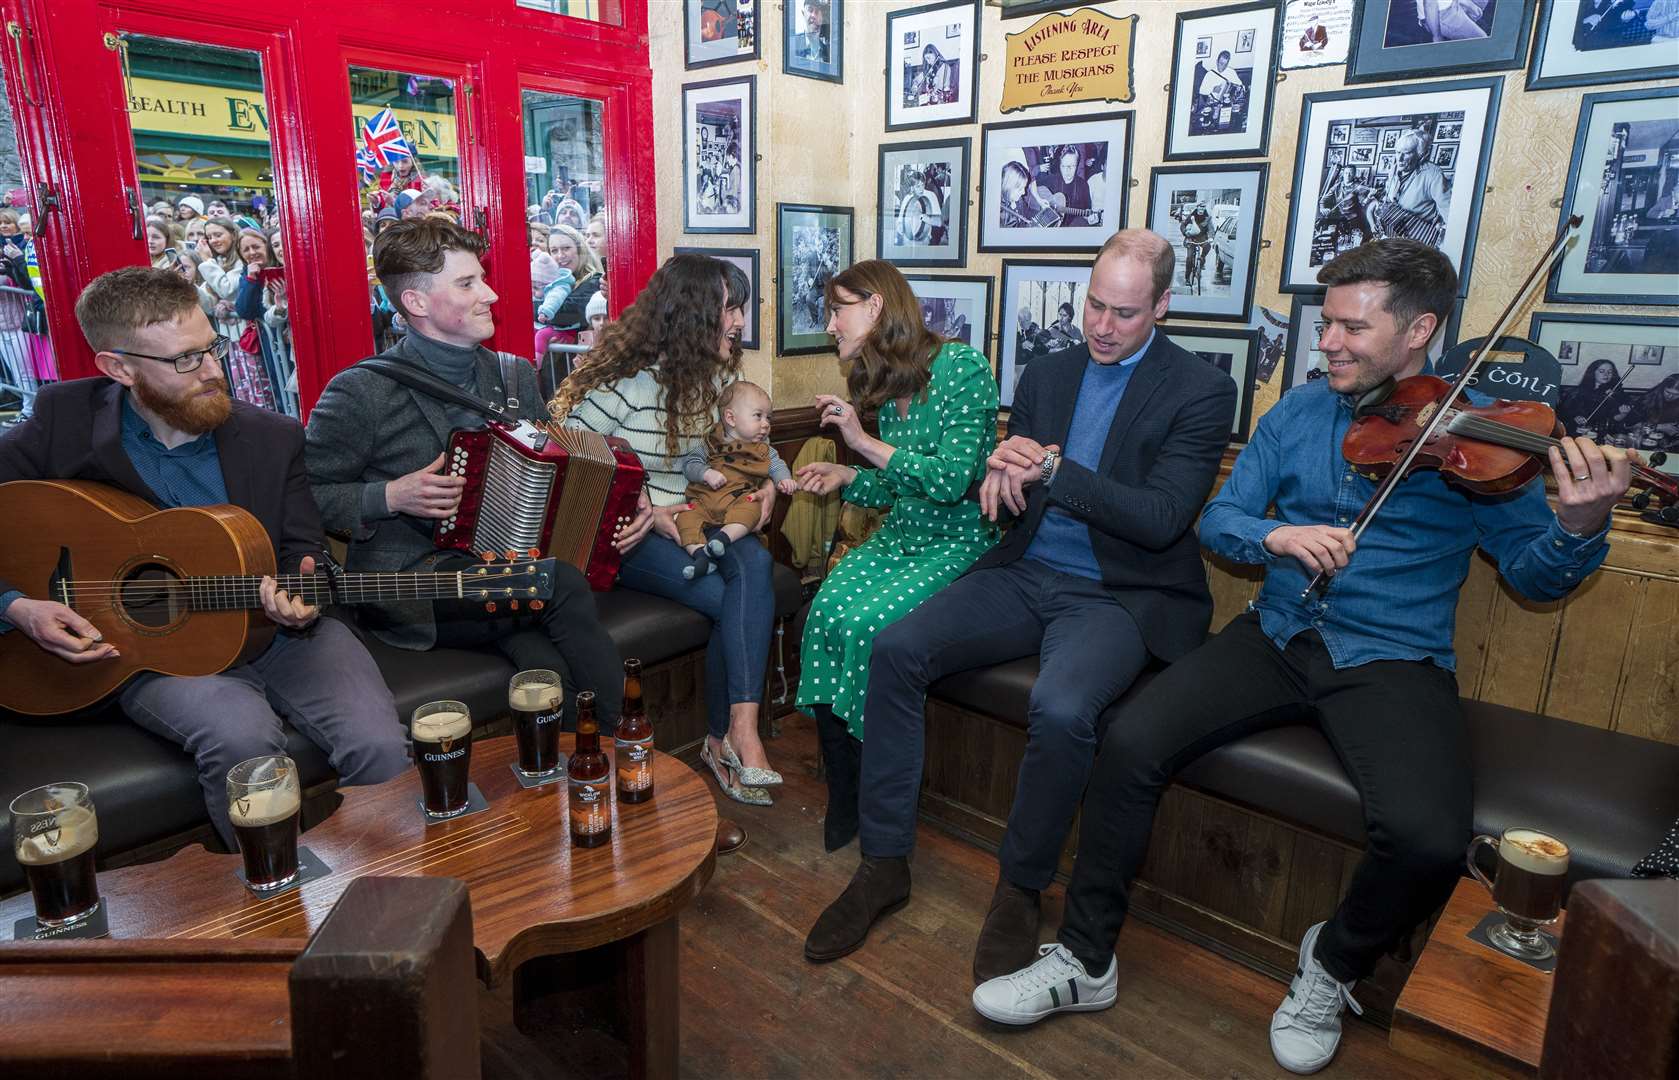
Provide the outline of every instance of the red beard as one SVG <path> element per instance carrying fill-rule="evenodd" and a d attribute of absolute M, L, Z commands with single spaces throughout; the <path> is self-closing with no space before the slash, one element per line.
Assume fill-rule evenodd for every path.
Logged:
<path fill-rule="evenodd" d="M 131 387 L 140 404 L 173 429 L 192 435 L 202 435 L 215 429 L 225 422 L 231 414 L 231 400 L 226 379 L 217 379 L 212 383 L 195 385 L 191 394 L 180 398 L 167 397 L 142 381 L 136 381 Z M 204 386 L 214 386 L 218 392 L 212 394 L 203 393 Z"/>

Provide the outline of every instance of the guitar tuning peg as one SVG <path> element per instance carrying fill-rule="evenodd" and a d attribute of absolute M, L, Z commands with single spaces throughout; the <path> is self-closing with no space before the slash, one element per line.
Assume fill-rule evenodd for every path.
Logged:
<path fill-rule="evenodd" d="M 528 605 L 529 610 L 534 611 L 540 611 L 546 606 L 543 600 L 531 600 Z"/>
<path fill-rule="evenodd" d="M 511 599 L 509 602 L 509 610 L 514 612 L 518 611 L 520 602 L 516 599 Z"/>
<path fill-rule="evenodd" d="M 496 552 L 488 550 L 481 553 L 480 556 L 483 561 L 489 563 L 493 563 L 498 557 Z"/>
<path fill-rule="evenodd" d="M 485 609 L 487 613 L 494 613 L 497 609 L 497 604 L 493 601 L 489 601 L 485 603 Z"/>
<path fill-rule="evenodd" d="M 536 547 L 532 547 L 527 550 L 527 557 L 534 559 L 540 557 L 540 549 Z"/>
<path fill-rule="evenodd" d="M 516 550 L 508 549 L 505 553 L 505 558 L 511 561 L 516 559 L 520 556 Z"/>

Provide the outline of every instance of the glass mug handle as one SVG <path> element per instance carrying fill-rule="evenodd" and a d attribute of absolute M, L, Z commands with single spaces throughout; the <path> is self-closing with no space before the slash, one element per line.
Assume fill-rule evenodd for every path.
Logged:
<path fill-rule="evenodd" d="M 1499 838 L 1488 835 L 1478 835 L 1473 839 L 1468 847 L 1466 856 L 1468 868 L 1473 877 L 1487 889 L 1489 893 L 1494 893 L 1494 882 L 1481 871 L 1476 862 L 1476 853 L 1477 846 L 1484 843 L 1496 851 L 1500 843 Z"/>

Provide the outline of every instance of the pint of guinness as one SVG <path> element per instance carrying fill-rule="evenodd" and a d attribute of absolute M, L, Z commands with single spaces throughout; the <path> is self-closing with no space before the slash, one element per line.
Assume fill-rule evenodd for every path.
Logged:
<path fill-rule="evenodd" d="M 98 835 L 97 817 L 86 785 L 66 782 L 44 785 L 21 794 L 10 803 L 15 855 L 23 868 L 33 896 L 37 920 L 42 926 L 59 926 L 79 922 L 97 911 L 99 903 L 94 862 Z"/>
<path fill-rule="evenodd" d="M 1491 891 L 1495 904 L 1506 916 L 1506 922 L 1489 930 L 1488 937 L 1499 948 L 1521 959 L 1546 960 L 1555 953 L 1550 941 L 1538 932 L 1538 927 L 1558 919 L 1567 887 L 1567 872 L 1570 860 L 1568 847 L 1564 842 L 1540 831 L 1523 828 L 1506 829 L 1501 837 L 1476 836 L 1468 848 L 1468 865 L 1473 876 Z M 1496 849 L 1499 857 L 1494 876 L 1490 880 L 1476 864 L 1477 847 L 1483 843 Z"/>
<path fill-rule="evenodd" d="M 268 755 L 243 761 L 230 770 L 227 779 L 230 819 L 244 862 L 247 884 L 256 891 L 269 891 L 285 887 L 297 879 L 300 790 L 296 765 L 288 756 Z"/>
<path fill-rule="evenodd" d="M 421 782 L 425 812 L 434 819 L 458 816 L 467 809 L 472 725 L 469 710 L 463 702 L 446 700 L 428 703 L 417 708 L 412 715 L 411 736 L 414 756 Z"/>
<path fill-rule="evenodd" d="M 509 706 L 513 717 L 518 753 L 518 770 L 523 776 L 534 779 L 552 776 L 562 764 L 559 748 L 563 691 L 559 676 L 552 670 L 536 669 L 518 672 L 509 682 Z"/>

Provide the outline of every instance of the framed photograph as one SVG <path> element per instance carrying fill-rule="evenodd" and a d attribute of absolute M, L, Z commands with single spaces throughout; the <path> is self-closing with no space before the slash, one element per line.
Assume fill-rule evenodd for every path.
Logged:
<path fill-rule="evenodd" d="M 1564 229 L 1571 214 L 1583 217 L 1578 238 L 1567 248 L 1547 284 L 1547 301 L 1679 306 L 1679 86 L 1590 94 L 1583 96 L 1558 229 Z"/>
<path fill-rule="evenodd" d="M 760 53 L 758 34 L 758 10 L 762 0 L 684 0 L 685 69 L 692 69 L 759 58 Z"/>
<path fill-rule="evenodd" d="M 783 72 L 787 74 L 843 84 L 843 0 L 785 0 L 783 7 Z"/>
<path fill-rule="evenodd" d="M 989 276 L 944 276 L 905 274 L 906 278 L 918 299 L 924 321 L 929 329 L 943 337 L 970 345 L 990 358 L 992 342 L 991 304 L 994 279 Z"/>
<path fill-rule="evenodd" d="M 742 349 L 761 349 L 760 326 L 760 309 L 762 302 L 760 275 L 760 253 L 758 249 L 750 249 L 699 247 L 679 247 L 672 249 L 675 254 L 687 253 L 704 255 L 731 263 L 746 273 L 751 284 L 750 291 L 745 310 L 747 320 L 741 336 Z"/>
<path fill-rule="evenodd" d="M 755 210 L 755 116 L 756 76 L 751 75 L 683 86 L 683 119 L 684 231 L 691 233 L 752 233 L 756 231 Z"/>
<path fill-rule="evenodd" d="M 902 266 L 966 266 L 971 138 L 951 139 L 880 145 L 878 169 L 878 222 L 876 256 Z"/>
<path fill-rule="evenodd" d="M 1670 458 L 1660 469 L 1679 476 L 1679 318 L 1667 317 L 1540 312 L 1533 314 L 1528 338 L 1558 358 L 1562 379 L 1558 417 L 1569 434 L 1644 452 L 1666 451 Z"/>
<path fill-rule="evenodd" d="M 1091 269 L 1090 262 L 1070 261 L 1004 260 L 1003 267 L 998 374 L 1002 406 L 1011 407 L 1017 380 L 1031 361 L 1083 343 L 1082 317 Z"/>
<path fill-rule="evenodd" d="M 1316 272 L 1340 254 L 1373 239 L 1396 235 L 1422 240 L 1446 254 L 1459 274 L 1459 296 L 1467 292 L 1503 77 L 1495 77 L 1309 94 L 1303 99 L 1280 289 L 1284 292 L 1317 292 Z M 1374 151 L 1393 132 L 1395 168 L 1379 183 L 1377 164 L 1352 151 Z M 1458 148 L 1450 167 L 1437 164 L 1438 134 L 1449 125 Z"/>
<path fill-rule="evenodd" d="M 1259 226 L 1264 207 L 1267 165 L 1255 163 L 1220 166 L 1176 166 L 1151 169 L 1147 227 L 1171 242 L 1178 263 L 1172 286 L 1171 312 L 1196 318 L 1245 322 L 1250 319 L 1259 247 Z"/>
<path fill-rule="evenodd" d="M 1365 0 L 1356 8 L 1346 80 L 1347 84 L 1517 69 L 1524 67 L 1536 0 L 1458 0 L 1426 2 L 1415 0 Z"/>
<path fill-rule="evenodd" d="M 1314 378 L 1322 377 L 1326 370 L 1321 352 L 1318 347 L 1324 324 L 1322 319 L 1323 293 L 1293 296 L 1283 364 L 1281 392 L 1285 392 Z M 1430 342 L 1428 358 L 1431 363 L 1438 363 L 1448 349 L 1458 342 L 1463 303 L 1461 299 L 1455 302 L 1444 326 Z"/>
<path fill-rule="evenodd" d="M 1171 341 L 1207 362 L 1219 368 L 1234 380 L 1238 389 L 1238 408 L 1232 423 L 1231 441 L 1241 443 L 1247 442 L 1252 418 L 1255 367 L 1260 347 L 1258 331 L 1250 328 L 1218 328 L 1162 324 L 1160 328 Z"/>
<path fill-rule="evenodd" d="M 1275 48 L 1282 9 L 1270 0 L 1228 7 L 1199 9 L 1177 14 L 1164 160 L 1170 161 L 1265 155 L 1269 142 Z"/>
<path fill-rule="evenodd" d="M 886 131 L 891 132 L 939 125 L 971 123 L 977 119 L 980 15 L 980 0 L 947 1 L 886 13 L 887 48 Z"/>
<path fill-rule="evenodd" d="M 1279 52 L 1279 66 L 1284 70 L 1343 64 L 1347 61 L 1356 0 L 1285 0 Z"/>
<path fill-rule="evenodd" d="M 832 351 L 833 343 L 826 331 L 827 318 L 825 288 L 830 277 L 853 263 L 853 209 L 849 207 L 777 203 L 778 282 L 776 355 L 803 355 Z"/>
<path fill-rule="evenodd" d="M 1133 112 L 1122 111 L 1099 115 L 988 124 L 982 127 L 979 251 L 986 252 L 1082 252 L 1098 250 L 1106 239 L 1126 224 L 1129 190 Z"/>
<path fill-rule="evenodd" d="M 1645 0 L 1543 0 L 1525 87 L 1531 90 L 1662 79 L 1679 77 L 1679 14 L 1670 3 Z"/>

